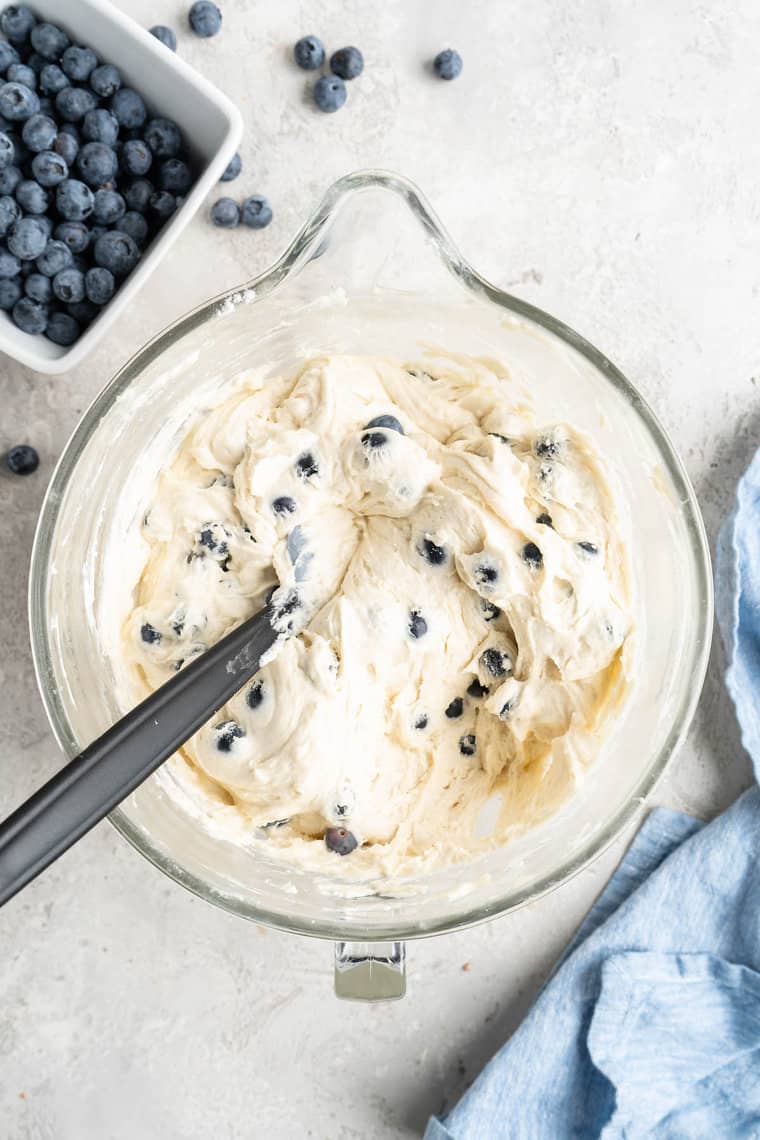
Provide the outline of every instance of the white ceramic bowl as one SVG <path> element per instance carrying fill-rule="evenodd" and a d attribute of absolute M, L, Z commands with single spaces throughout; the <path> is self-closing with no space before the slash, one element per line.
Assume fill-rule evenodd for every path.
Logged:
<path fill-rule="evenodd" d="M 197 171 L 197 180 L 180 209 L 160 233 L 104 311 L 74 345 L 64 349 L 41 336 L 31 336 L 16 328 L 6 314 L 0 312 L 0 350 L 36 371 L 49 374 L 60 374 L 78 366 L 122 311 L 130 303 L 217 182 L 238 147 L 243 129 L 242 117 L 233 103 L 174 53 L 168 50 L 152 35 L 105 0 L 30 0 L 30 6 L 38 17 L 61 26 L 75 42 L 92 47 L 102 60 L 118 67 L 128 85 L 134 87 L 144 98 L 150 111 L 174 119 L 182 130 Z M 0 0 L 0 12 L 10 6 L 11 0 Z"/>

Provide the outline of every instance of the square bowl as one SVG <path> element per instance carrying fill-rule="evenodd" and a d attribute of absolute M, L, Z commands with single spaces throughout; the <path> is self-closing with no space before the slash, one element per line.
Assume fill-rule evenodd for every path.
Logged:
<path fill-rule="evenodd" d="M 144 284 L 221 176 L 238 147 L 243 131 L 242 117 L 235 105 L 209 82 L 144 29 L 105 0 L 29 0 L 36 17 L 62 26 L 73 42 L 92 47 L 102 61 L 116 65 L 127 83 L 142 95 L 150 113 L 173 119 L 181 129 L 198 177 L 181 206 L 148 247 L 139 262 L 95 321 L 70 348 L 58 347 L 42 335 L 34 336 L 18 330 L 7 315 L 0 312 L 0 351 L 40 373 L 61 374 L 79 365 Z M 10 5 L 11 0 L 0 0 L 0 13 Z"/>

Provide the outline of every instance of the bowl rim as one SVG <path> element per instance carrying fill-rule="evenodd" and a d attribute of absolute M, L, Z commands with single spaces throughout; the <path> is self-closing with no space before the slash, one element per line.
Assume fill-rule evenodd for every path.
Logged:
<path fill-rule="evenodd" d="M 225 307 L 261 298 L 302 267 L 317 249 L 336 210 L 357 191 L 381 188 L 403 198 L 430 238 L 445 266 L 470 292 L 543 327 L 577 351 L 625 397 L 652 436 L 681 503 L 698 594 L 700 627 L 691 668 L 692 682 L 672 712 L 670 732 L 628 798 L 597 835 L 586 841 L 574 856 L 533 885 L 509 892 L 490 905 L 471 905 L 463 897 L 446 917 L 422 924 L 367 926 L 354 919 L 305 920 L 257 906 L 230 892 L 218 890 L 175 862 L 118 807 L 108 817 L 118 832 L 148 860 L 187 890 L 223 909 L 278 930 L 332 940 L 380 941 L 411 940 L 471 927 L 531 903 L 575 876 L 603 853 L 637 817 L 687 733 L 699 699 L 709 659 L 713 624 L 713 586 L 709 545 L 696 496 L 682 462 L 663 426 L 639 391 L 609 359 L 576 331 L 538 308 L 500 289 L 478 274 L 464 258 L 417 187 L 402 175 L 382 170 L 360 170 L 336 180 L 284 252 L 270 268 L 245 285 L 230 289 L 179 318 L 140 349 L 96 396 L 74 430 L 54 470 L 40 512 L 33 545 L 29 583 L 29 617 L 34 666 L 38 687 L 53 733 L 68 756 L 80 750 L 54 686 L 45 682 L 53 674 L 45 631 L 48 553 L 64 492 L 81 453 L 102 418 L 137 374 L 169 346 Z"/>

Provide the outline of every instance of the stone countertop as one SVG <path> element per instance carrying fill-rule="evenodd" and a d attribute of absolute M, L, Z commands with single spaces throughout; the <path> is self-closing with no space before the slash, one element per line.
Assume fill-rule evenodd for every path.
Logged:
<path fill-rule="evenodd" d="M 712 542 L 759 436 L 757 300 L 760 291 L 760 135 L 749 127 L 746 109 L 760 103 L 753 0 L 673 0 L 667 5 L 598 1 L 523 5 L 387 0 L 379 9 L 353 2 L 223 0 L 225 27 L 217 40 L 198 41 L 183 29 L 188 0 L 119 0 L 136 20 L 181 27 L 179 52 L 238 102 L 245 116 L 244 175 L 229 190 L 270 195 L 276 218 L 266 232 L 220 232 L 199 215 L 127 313 L 77 374 L 46 380 L 3 358 L 0 368 L 0 450 L 28 440 L 42 453 L 41 471 L 26 480 L 0 474 L 0 507 L 6 536 L 0 547 L 0 702 L 0 814 L 4 815 L 61 764 L 36 691 L 26 625 L 26 574 L 38 508 L 54 463 L 83 410 L 104 382 L 148 337 L 196 303 L 261 271 L 278 254 L 331 181 L 351 169 L 376 165 L 404 172 L 423 188 L 464 252 L 485 276 L 567 321 L 605 350 L 646 395 L 673 436 L 695 484 Z M 402 1003 L 368 1007 L 338 1003 L 332 994 L 330 945 L 260 929 L 213 909 L 170 883 L 103 824 L 0 914 L 3 1002 L 0 1017 L 0 1108 L 6 1140 L 248 1140 L 258 1137 L 382 1140 L 420 1135 L 427 1115 L 452 1102 L 519 1022 L 547 972 L 618 860 L 626 839 L 548 898 L 474 930 L 411 945 L 408 996 Z M 722 680 L 722 652 L 716 644 L 699 711 L 685 744 L 655 799 L 706 818 L 722 810 L 750 780 Z M 306 97 L 308 78 L 289 63 L 291 44 L 307 31 L 319 34 L 330 48 L 356 42 L 366 54 L 366 74 L 351 86 L 347 107 L 334 117 L 314 113 Z M 457 46 L 465 60 L 463 76 L 449 85 L 433 79 L 423 65 L 444 46 Z"/>

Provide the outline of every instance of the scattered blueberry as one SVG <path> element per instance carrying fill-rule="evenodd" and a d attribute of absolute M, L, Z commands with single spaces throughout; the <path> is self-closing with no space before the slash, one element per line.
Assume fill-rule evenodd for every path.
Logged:
<path fill-rule="evenodd" d="M 102 98 L 108 98 L 112 96 L 121 88 L 122 82 L 120 73 L 114 65 L 104 64 L 95 68 L 90 77 L 90 86 L 95 93 Z"/>
<path fill-rule="evenodd" d="M 416 718 L 414 722 L 414 728 L 420 731 L 424 730 L 428 726 L 429 720 L 428 715 L 423 713 Z"/>
<path fill-rule="evenodd" d="M 35 92 L 19 83 L 7 82 L 0 87 L 0 115 L 11 122 L 23 122 L 32 115 L 39 112 L 39 98 Z"/>
<path fill-rule="evenodd" d="M 382 449 L 388 442 L 388 437 L 383 431 L 370 431 L 364 433 L 360 439 L 365 449 L 371 451 Z"/>
<path fill-rule="evenodd" d="M 523 548 L 522 553 L 522 558 L 531 569 L 537 569 L 541 567 L 543 563 L 543 556 L 541 551 L 536 544 L 532 542 L 528 542 Z"/>
<path fill-rule="evenodd" d="M 35 448 L 30 445 L 16 445 L 9 450 L 6 456 L 6 463 L 11 472 L 18 475 L 28 475 L 36 471 L 39 465 L 39 457 Z"/>
<path fill-rule="evenodd" d="M 13 322 L 22 331 L 32 335 L 38 335 L 45 332 L 48 323 L 49 313 L 47 307 L 36 302 L 27 297 L 22 297 L 14 306 L 11 313 Z"/>
<path fill-rule="evenodd" d="M 131 182 L 124 192 L 124 195 L 129 209 L 136 212 L 143 213 L 147 210 L 149 202 L 155 192 L 155 188 L 151 182 L 144 178 L 137 178 L 135 181 Z"/>
<path fill-rule="evenodd" d="M 134 267 L 140 256 L 138 247 L 127 233 L 114 230 L 103 234 L 95 241 L 94 256 L 96 264 L 111 271 L 115 276 L 120 277 L 128 275 Z"/>
<path fill-rule="evenodd" d="M 274 499 L 272 503 L 272 509 L 275 515 L 283 517 L 296 511 L 296 503 L 294 499 L 288 496 L 281 496 Z"/>
<path fill-rule="evenodd" d="M 32 260 L 40 256 L 47 244 L 48 236 L 46 228 L 38 217 L 25 218 L 21 217 L 11 228 L 7 237 L 7 246 L 12 254 L 22 260 Z"/>
<path fill-rule="evenodd" d="M 57 125 L 53 119 L 45 115 L 38 113 L 30 117 L 24 124 L 22 131 L 22 140 L 30 152 L 37 153 L 51 149 L 58 133 Z"/>
<path fill-rule="evenodd" d="M 581 541 L 577 543 L 578 548 L 585 554 L 591 556 L 596 556 L 599 552 L 599 548 L 595 543 L 588 541 Z"/>
<path fill-rule="evenodd" d="M 409 614 L 408 629 L 409 635 L 414 639 L 418 639 L 424 636 L 428 631 L 428 626 L 427 622 L 420 612 L 416 610 L 412 610 Z"/>
<path fill-rule="evenodd" d="M 48 207 L 49 201 L 48 195 L 44 188 L 35 180 L 23 180 L 16 189 L 16 199 L 24 212 L 29 215 L 40 215 L 45 213 Z"/>
<path fill-rule="evenodd" d="M 308 35 L 298 40 L 293 49 L 294 58 L 297 65 L 304 70 L 312 71 L 321 68 L 325 58 L 325 49 L 320 39 L 312 35 Z"/>
<path fill-rule="evenodd" d="M 19 5 L 11 5 L 5 9 L 0 17 L 0 28 L 9 41 L 13 44 L 23 44 L 27 42 L 31 32 L 37 22 L 33 13 L 27 5 L 21 4 Z"/>
<path fill-rule="evenodd" d="M 462 755 L 469 756 L 473 756 L 476 751 L 476 738 L 474 734 L 467 734 L 460 739 L 459 744 L 459 748 Z"/>
<path fill-rule="evenodd" d="M 433 565 L 439 565 L 445 562 L 447 556 L 445 548 L 439 545 L 427 538 L 423 538 L 417 548 L 419 554 Z"/>
<path fill-rule="evenodd" d="M 240 222 L 240 209 L 237 203 L 231 198 L 221 198 L 215 202 L 211 208 L 211 218 L 214 225 L 225 228 L 234 228 L 238 226 Z"/>
<path fill-rule="evenodd" d="M 142 214 L 131 210 L 125 213 L 122 217 L 115 222 L 114 228 L 129 235 L 138 247 L 142 247 L 148 238 L 149 230 L 148 222 Z"/>
<path fill-rule="evenodd" d="M 227 721 L 215 726 L 214 730 L 216 747 L 219 751 L 228 752 L 232 750 L 235 740 L 246 736 L 245 731 L 240 725 L 233 721 Z"/>
<path fill-rule="evenodd" d="M 49 150 L 36 154 L 31 164 L 32 172 L 35 178 L 41 187 L 51 188 L 58 185 L 67 179 L 69 174 L 69 169 L 64 159 L 54 151 Z M 22 182 L 17 191 L 17 198 L 21 189 Z M 30 212 L 42 212 L 38 210 Z"/>
<path fill-rule="evenodd" d="M 114 275 L 107 269 L 100 267 L 89 269 L 85 277 L 85 289 L 87 298 L 93 303 L 99 306 L 106 305 L 115 292 L 116 284 Z"/>
<path fill-rule="evenodd" d="M 21 272 L 21 265 L 19 257 L 11 253 L 4 249 L 0 249 L 0 279 L 16 278 Z"/>
<path fill-rule="evenodd" d="M 70 314 L 63 312 L 54 312 L 50 314 L 45 333 L 46 337 L 54 343 L 60 346 L 67 347 L 73 344 L 81 334 L 80 324 Z"/>
<path fill-rule="evenodd" d="M 89 238 L 88 230 L 80 223 L 66 222 L 56 227 L 54 240 L 48 242 L 44 251 L 38 258 L 36 264 L 39 271 L 47 276 L 52 277 L 72 264 L 72 254 L 81 252 L 86 248 Z"/>
<path fill-rule="evenodd" d="M 32 68 L 24 64 L 19 63 L 15 63 L 10 65 L 6 73 L 6 80 L 10 82 L 18 83 L 32 90 L 36 90 L 38 82 L 36 74 Z"/>
<path fill-rule="evenodd" d="M 192 5 L 188 14 L 189 25 L 194 33 L 203 38 L 211 38 L 220 32 L 222 24 L 222 14 L 219 8 L 209 0 L 197 0 Z"/>
<path fill-rule="evenodd" d="M 137 92 L 130 88 L 122 87 L 115 92 L 110 101 L 110 108 L 121 126 L 127 129 L 140 128 L 144 124 L 147 117 L 147 111 L 143 100 Z"/>
<path fill-rule="evenodd" d="M 235 180 L 241 172 L 242 168 L 242 162 L 240 154 L 236 153 L 230 161 L 221 177 L 220 181 L 225 182 Z"/>
<path fill-rule="evenodd" d="M 341 856 L 347 856 L 358 847 L 358 841 L 352 832 L 342 827 L 330 827 L 325 832 L 324 838 L 327 849 Z"/>
<path fill-rule="evenodd" d="M 23 294 L 23 289 L 19 278 L 15 277 L 11 278 L 0 278 L 0 308 L 6 312 L 10 311 Z"/>
<path fill-rule="evenodd" d="M 147 143 L 141 139 L 130 139 L 125 142 L 120 154 L 120 161 L 123 170 L 132 175 L 140 177 L 148 173 L 153 161 L 153 155 Z M 150 193 L 154 192 L 153 186 Z"/>
<path fill-rule="evenodd" d="M 0 196 L 10 196 L 14 194 L 17 186 L 23 179 L 23 175 L 20 169 L 15 166 L 9 166 L 4 169 L 0 170 Z"/>
<path fill-rule="evenodd" d="M 400 422 L 395 416 L 388 414 L 384 414 L 373 418 L 365 426 L 365 430 L 376 428 L 386 428 L 401 435 L 405 435 L 404 429 Z"/>
<path fill-rule="evenodd" d="M 63 55 L 70 43 L 69 38 L 63 30 L 52 24 L 44 22 L 37 24 L 31 31 L 31 43 L 36 52 L 46 60 L 57 62 Z"/>
<path fill-rule="evenodd" d="M 362 73 L 364 66 L 363 55 L 357 47 L 350 46 L 335 51 L 330 59 L 330 68 L 333 74 L 344 80 L 351 80 L 357 77 Z"/>
<path fill-rule="evenodd" d="M 86 295 L 84 274 L 78 269 L 71 267 L 63 270 L 52 279 L 52 286 L 53 292 L 57 299 L 65 303 L 76 303 L 82 301 Z"/>
<path fill-rule="evenodd" d="M 94 195 L 88 186 L 76 179 L 68 179 L 58 186 L 56 197 L 57 210 L 66 221 L 80 222 L 89 217 L 92 213 L 94 206 Z"/>
<path fill-rule="evenodd" d="M 16 200 L 8 195 L 3 195 L 0 199 L 0 237 L 4 237 L 11 228 L 21 217 L 21 209 Z"/>
<path fill-rule="evenodd" d="M 15 63 L 20 62 L 20 58 L 18 52 L 11 44 L 4 40 L 0 40 L 0 75 L 4 76 L 6 74 L 8 67 Z"/>
<path fill-rule="evenodd" d="M 60 91 L 69 86 L 71 82 L 68 76 L 64 72 L 61 67 L 53 63 L 46 63 L 42 69 L 39 80 L 39 86 L 40 90 L 44 95 L 52 97 L 57 95 Z"/>
<path fill-rule="evenodd" d="M 546 526 L 553 527 L 553 523 L 552 518 L 549 514 L 544 512 L 537 516 L 536 521 L 537 524 Z"/>
<path fill-rule="evenodd" d="M 479 699 L 489 694 L 489 687 L 485 686 L 476 678 L 474 678 L 468 687 L 467 690 L 468 695 L 476 699 Z"/>
<path fill-rule="evenodd" d="M 158 174 L 158 184 L 161 190 L 176 194 L 185 194 L 192 184 L 193 178 L 187 163 L 177 158 L 170 158 L 163 163 Z M 245 207 L 242 215 L 245 217 Z"/>
<path fill-rule="evenodd" d="M 33 272 L 24 280 L 24 291 L 27 296 L 41 304 L 49 304 L 52 298 L 51 279 L 38 272 Z"/>
<path fill-rule="evenodd" d="M 316 105 L 322 112 L 333 113 L 339 110 L 346 102 L 347 92 L 344 81 L 338 76 L 331 75 L 321 77 L 316 83 L 314 89 L 314 100 Z"/>
<path fill-rule="evenodd" d="M 445 716 L 449 719 L 457 719 L 463 715 L 464 707 L 464 703 L 462 697 L 457 697 L 452 700 L 445 710 Z"/>
<path fill-rule="evenodd" d="M 495 678 L 506 676 L 509 659 L 506 655 L 497 649 L 492 647 L 485 650 L 480 658 L 480 664 L 484 671 Z"/>
<path fill-rule="evenodd" d="M 116 153 L 111 147 L 99 142 L 88 142 L 80 150 L 77 157 L 77 166 L 83 181 L 93 188 L 101 187 L 113 180 L 117 172 L 118 164 Z"/>
<path fill-rule="evenodd" d="M 246 703 L 251 710 L 255 710 L 263 703 L 264 697 L 264 682 L 260 679 L 256 679 L 252 684 L 248 690 L 246 697 Z"/>
<path fill-rule="evenodd" d="M 164 25 L 156 25 L 150 28 L 150 34 L 171 51 L 176 53 L 177 47 L 177 41 L 175 32 L 170 28 Z"/>
<path fill-rule="evenodd" d="M 456 50 L 450 49 L 445 49 L 436 56 L 433 62 L 433 67 L 436 75 L 443 80 L 453 80 L 459 76 L 463 67 L 463 62 L 461 56 Z"/>
<path fill-rule="evenodd" d="M 269 225 L 273 216 L 273 211 L 266 197 L 259 195 L 254 195 L 246 198 L 242 204 L 241 216 L 242 222 L 250 228 L 261 229 Z"/>
<path fill-rule="evenodd" d="M 317 461 L 313 455 L 309 452 L 304 452 L 297 460 L 295 465 L 296 473 L 300 478 L 307 479 L 317 475 L 319 472 L 319 466 Z"/>
<path fill-rule="evenodd" d="M 149 202 L 149 211 L 154 216 L 162 223 L 166 222 L 176 211 L 178 204 L 177 198 L 169 192 L 161 190 L 153 194 Z"/>

